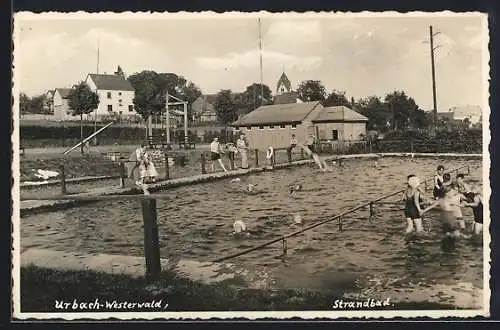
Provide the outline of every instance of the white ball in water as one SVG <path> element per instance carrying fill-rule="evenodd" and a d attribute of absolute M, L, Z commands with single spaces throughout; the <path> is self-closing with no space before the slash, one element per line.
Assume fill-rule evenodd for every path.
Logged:
<path fill-rule="evenodd" d="M 233 227 L 235 233 L 240 233 L 246 231 L 246 226 L 244 222 L 240 220 L 234 222 Z"/>

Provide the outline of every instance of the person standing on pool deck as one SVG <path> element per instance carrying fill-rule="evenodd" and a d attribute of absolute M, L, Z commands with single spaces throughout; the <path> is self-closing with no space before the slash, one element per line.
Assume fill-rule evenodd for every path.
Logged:
<path fill-rule="evenodd" d="M 315 153 L 315 136 L 312 134 L 310 134 L 306 142 L 306 144 L 310 151 L 313 151 L 311 152 Z"/>
<path fill-rule="evenodd" d="M 439 207 L 441 211 L 441 220 L 443 228 L 447 236 L 451 236 L 455 238 L 468 238 L 469 236 L 461 233 L 459 227 L 454 211 L 456 206 L 457 206 L 454 201 L 454 196 L 457 192 L 449 187 L 444 187 L 444 196 L 436 201 L 421 212 L 421 215 L 436 207 Z"/>
<path fill-rule="evenodd" d="M 311 149 L 304 145 L 300 144 L 298 144 L 299 147 L 303 149 L 306 154 L 313 159 L 320 169 L 324 171 L 332 171 L 332 170 L 322 158 L 311 150 Z"/>
<path fill-rule="evenodd" d="M 236 143 L 236 145 L 241 156 L 241 168 L 244 169 L 248 169 L 248 159 L 247 152 L 249 148 L 245 139 L 245 134 L 241 133 L 239 138 Z"/>
<path fill-rule="evenodd" d="M 473 188 L 471 193 L 473 194 L 472 202 L 463 203 L 464 206 L 467 206 L 472 208 L 474 220 L 473 227 L 473 234 L 477 235 L 481 234 L 483 226 L 483 205 L 481 191 L 479 184 L 474 184 Z"/>
<path fill-rule="evenodd" d="M 223 163 L 220 155 L 224 153 L 221 147 L 217 137 L 214 137 L 212 143 L 210 144 L 211 156 L 211 162 L 212 172 L 215 172 L 215 160 L 216 162 L 217 160 L 221 167 L 224 171 L 224 172 L 228 172 Z"/>
<path fill-rule="evenodd" d="M 405 203 L 405 208 L 404 212 L 407 224 L 407 227 L 405 233 L 410 233 L 414 231 L 419 232 L 423 231 L 421 215 L 422 211 L 420 204 L 422 200 L 418 187 L 420 183 L 420 181 L 418 177 L 414 175 L 409 175 L 407 179 L 408 179 L 408 186 L 406 191 L 404 195 Z"/>
<path fill-rule="evenodd" d="M 443 176 L 444 170 L 444 166 L 442 165 L 438 165 L 436 174 L 434 177 L 434 184 L 433 195 L 435 199 L 437 199 L 441 197 L 442 193 L 442 189 L 444 180 Z"/>

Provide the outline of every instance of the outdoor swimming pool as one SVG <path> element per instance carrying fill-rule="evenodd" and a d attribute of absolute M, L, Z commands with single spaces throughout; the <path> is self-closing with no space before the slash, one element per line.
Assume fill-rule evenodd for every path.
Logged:
<path fill-rule="evenodd" d="M 379 159 L 377 168 L 374 160 L 346 160 L 343 167 L 335 167 L 332 173 L 319 173 L 312 165 L 291 168 L 242 177 L 240 182 L 221 181 L 171 189 L 172 200 L 158 200 L 158 218 L 161 254 L 162 258 L 182 258 L 210 261 L 282 236 L 299 228 L 291 227 L 293 214 L 299 213 L 307 224 L 332 216 L 371 199 L 404 188 L 407 175 L 413 173 L 423 178 L 432 176 L 439 163 L 450 169 L 469 164 L 472 173 L 466 180 L 482 180 L 482 164 L 481 160 L 383 157 Z M 401 300 L 412 300 L 417 295 L 426 295 L 428 288 L 438 302 L 480 307 L 482 303 L 483 269 L 482 241 L 476 240 L 457 242 L 453 248 L 442 243 L 442 233 L 434 213 L 430 212 L 423 225 L 431 230 L 422 238 L 406 239 L 403 233 L 405 227 L 402 205 L 376 204 L 374 219 L 368 220 L 368 208 L 344 217 L 343 232 L 339 232 L 336 220 L 287 240 L 288 253 L 285 259 L 281 258 L 281 242 L 228 261 L 273 274 L 279 287 L 327 290 L 374 298 L 398 295 Z M 143 237 L 141 208 L 139 201 L 111 201 L 95 203 L 62 211 L 32 215 L 21 218 L 21 249 L 40 248 L 74 252 L 120 254 L 143 256 Z M 231 235 L 234 220 L 243 220 L 251 233 L 251 237 L 237 238 Z M 245 186 L 249 183 L 257 184 L 261 192 L 253 196 L 245 192 Z M 303 190 L 293 195 L 289 194 L 288 187 L 295 183 L 303 184 Z M 469 299 L 473 296 L 475 306 L 457 302 L 459 293 Z M 463 209 L 465 220 L 472 219 L 471 209 Z M 434 289 L 443 285 L 443 291 Z M 433 196 L 429 188 L 428 197 Z"/>

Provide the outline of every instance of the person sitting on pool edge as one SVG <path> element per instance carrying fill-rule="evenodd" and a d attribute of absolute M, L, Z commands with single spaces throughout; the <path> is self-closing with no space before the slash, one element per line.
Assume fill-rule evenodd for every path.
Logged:
<path fill-rule="evenodd" d="M 318 166 L 320 170 L 325 171 L 332 171 L 332 170 L 322 158 L 311 150 L 310 151 L 309 147 L 302 144 L 298 144 L 299 147 L 303 149 L 306 154 L 315 161 L 315 162 Z"/>
<path fill-rule="evenodd" d="M 419 232 L 423 231 L 421 215 L 422 211 L 420 204 L 423 201 L 421 197 L 420 190 L 418 189 L 420 182 L 419 178 L 412 174 L 407 177 L 408 186 L 406 190 L 404 195 L 405 205 L 404 213 L 407 224 L 407 229 L 406 227 L 405 233 L 410 233 L 414 231 Z"/>

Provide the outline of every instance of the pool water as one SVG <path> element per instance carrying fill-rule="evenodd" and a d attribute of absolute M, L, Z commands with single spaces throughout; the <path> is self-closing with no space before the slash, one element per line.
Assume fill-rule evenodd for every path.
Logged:
<path fill-rule="evenodd" d="M 344 161 L 342 168 L 334 164 L 333 172 L 321 173 L 311 165 L 266 172 L 242 178 L 240 182 L 222 181 L 170 189 L 171 200 L 157 200 L 161 257 L 174 259 L 183 258 L 210 261 L 257 245 L 297 230 L 292 224 L 294 214 L 300 214 L 306 225 L 331 217 L 364 202 L 404 188 L 407 175 L 412 174 L 427 178 L 433 175 L 438 164 L 443 164 L 448 170 L 469 164 L 472 173 L 465 180 L 482 180 L 482 162 L 478 160 L 383 157 L 377 161 L 353 159 Z M 402 209 L 404 204 L 375 204 L 375 216 L 370 220 L 368 208 L 346 215 L 343 220 L 343 231 L 339 231 L 336 220 L 287 239 L 288 254 L 283 259 L 281 242 L 238 257 L 229 261 L 253 269 L 260 269 L 273 275 L 278 287 L 325 290 L 371 298 L 397 296 L 400 300 L 431 299 L 441 302 L 476 308 L 482 304 L 483 270 L 483 253 L 481 239 L 454 242 L 444 241 L 438 218 L 438 212 L 430 212 L 424 220 L 425 234 L 420 237 L 404 236 L 405 222 Z M 141 208 L 139 201 L 111 201 L 95 203 L 62 211 L 26 216 L 21 219 L 21 249 L 42 248 L 74 252 L 120 254 L 143 256 L 143 237 Z M 251 236 L 238 238 L 231 234 L 234 220 L 244 220 Z M 248 183 L 257 184 L 259 192 L 255 194 L 246 193 L 245 188 Z M 301 183 L 303 190 L 290 195 L 289 186 Z M 472 219 L 471 208 L 463 208 L 465 220 Z M 430 183 L 427 197 L 433 197 Z M 437 285 L 445 288 L 434 292 Z M 386 201 L 396 201 L 399 195 Z"/>

